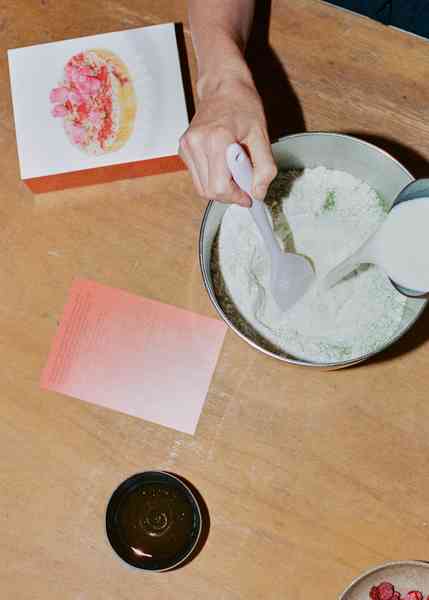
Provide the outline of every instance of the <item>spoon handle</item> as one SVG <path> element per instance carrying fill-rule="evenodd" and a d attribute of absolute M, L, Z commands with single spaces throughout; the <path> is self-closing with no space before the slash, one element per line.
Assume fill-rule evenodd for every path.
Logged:
<path fill-rule="evenodd" d="M 238 144 L 234 143 L 227 148 L 226 157 L 228 167 L 235 182 L 241 189 L 249 195 L 252 201 L 252 205 L 249 209 L 256 224 L 267 246 L 272 254 L 281 252 L 280 248 L 275 237 L 269 220 L 263 202 L 254 199 L 251 194 L 253 177 L 253 169 L 250 161 L 244 149 Z"/>
<path fill-rule="evenodd" d="M 362 262 L 361 259 L 360 248 L 359 250 L 344 260 L 335 267 L 329 271 L 325 277 L 323 283 L 327 290 L 328 289 L 339 283 L 342 279 L 348 275 Z"/>
<path fill-rule="evenodd" d="M 358 250 L 344 260 L 335 267 L 325 276 L 324 283 L 327 288 L 334 286 L 342 279 L 348 275 L 358 266 L 363 263 L 374 264 L 378 264 L 376 247 L 377 243 L 377 238 L 374 233 Z"/>

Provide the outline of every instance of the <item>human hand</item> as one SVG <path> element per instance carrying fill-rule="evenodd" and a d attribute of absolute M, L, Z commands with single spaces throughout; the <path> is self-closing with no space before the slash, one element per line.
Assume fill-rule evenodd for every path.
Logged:
<path fill-rule="evenodd" d="M 237 142 L 245 147 L 253 164 L 254 174 L 252 189 L 252 196 L 257 199 L 263 199 L 271 182 L 277 173 L 271 150 L 262 103 L 252 82 L 237 79 L 221 84 L 211 91 L 204 94 L 189 128 L 180 139 L 179 154 L 186 164 L 192 176 L 194 184 L 199 195 L 208 200 L 215 200 L 227 203 L 235 203 L 247 207 L 251 206 L 251 200 L 233 181 L 226 162 L 226 149 L 232 143 Z"/>

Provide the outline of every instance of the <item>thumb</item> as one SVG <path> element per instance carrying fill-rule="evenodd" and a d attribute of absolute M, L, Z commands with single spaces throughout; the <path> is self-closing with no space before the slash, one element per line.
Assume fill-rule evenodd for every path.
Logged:
<path fill-rule="evenodd" d="M 268 188 L 270 184 L 277 174 L 278 170 L 274 161 L 270 143 L 262 134 L 247 143 L 248 148 L 253 165 L 254 172 L 252 186 L 252 196 L 257 199 L 262 200 L 265 198 Z"/>

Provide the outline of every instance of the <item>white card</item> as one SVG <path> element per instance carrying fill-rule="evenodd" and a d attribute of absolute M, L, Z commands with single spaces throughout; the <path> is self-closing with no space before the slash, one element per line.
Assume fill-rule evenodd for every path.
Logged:
<path fill-rule="evenodd" d="M 19 161 L 22 179 L 28 179 L 168 156 L 177 155 L 179 139 L 188 126 L 188 119 L 174 24 L 165 24 L 9 50 L 8 54 Z M 128 69 L 135 94 L 135 110 L 132 132 L 124 145 L 119 149 L 95 156 L 86 153 L 77 145 L 72 143 L 64 128 L 64 118 L 52 116 L 53 104 L 50 100 L 50 91 L 59 86 L 64 78 L 65 66 L 73 56 L 95 48 L 108 50 L 121 59 Z"/>

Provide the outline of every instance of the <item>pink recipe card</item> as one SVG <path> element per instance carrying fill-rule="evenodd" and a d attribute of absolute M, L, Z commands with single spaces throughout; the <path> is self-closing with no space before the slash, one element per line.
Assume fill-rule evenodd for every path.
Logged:
<path fill-rule="evenodd" d="M 224 322 L 156 301 L 136 296 L 125 291 L 105 286 L 89 280 L 76 280 L 73 285 L 41 379 L 41 387 L 59 392 L 191 434 L 195 431 L 226 331 Z"/>

